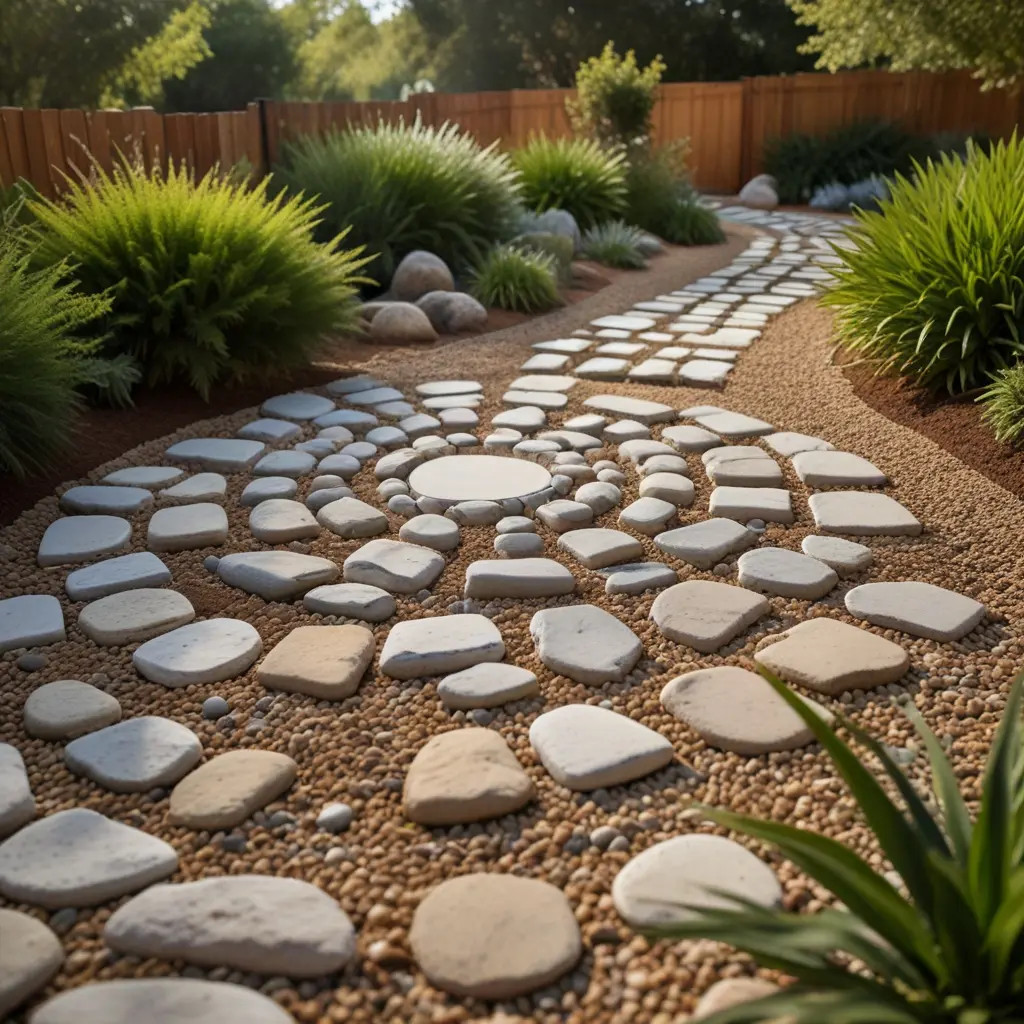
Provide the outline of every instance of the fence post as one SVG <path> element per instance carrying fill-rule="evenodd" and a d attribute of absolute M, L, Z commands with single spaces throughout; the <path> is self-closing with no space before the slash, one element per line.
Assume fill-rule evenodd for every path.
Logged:
<path fill-rule="evenodd" d="M 272 163 L 271 157 L 270 134 L 268 128 L 268 99 L 261 98 L 256 101 L 258 116 L 258 127 L 260 155 L 262 166 L 262 176 L 270 175 Z"/>

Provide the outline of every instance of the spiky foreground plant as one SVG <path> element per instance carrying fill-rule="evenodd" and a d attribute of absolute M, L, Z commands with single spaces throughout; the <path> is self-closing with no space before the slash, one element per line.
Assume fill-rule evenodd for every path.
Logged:
<path fill-rule="evenodd" d="M 982 418 L 991 426 L 998 441 L 1012 443 L 1024 440 L 1024 362 L 1001 372 L 979 398 L 983 406 Z"/>
<path fill-rule="evenodd" d="M 513 311 L 531 313 L 551 309 L 561 301 L 557 285 L 557 264 L 551 255 L 511 245 L 501 245 L 489 251 L 471 273 L 471 292 L 483 305 Z"/>
<path fill-rule="evenodd" d="M 773 995 L 713 1014 L 705 1024 L 754 1024 L 776 1020 L 792 1024 L 1000 1024 L 1024 1021 L 1024 731 L 1021 720 L 1024 675 L 1014 684 L 993 742 L 981 785 L 981 800 L 974 822 L 959 791 L 956 774 L 937 739 L 914 708 L 906 709 L 930 757 L 937 813 L 932 812 L 881 743 L 844 718 L 835 721 L 877 758 L 901 798 L 902 806 L 892 800 L 858 754 L 783 683 L 765 672 L 770 683 L 820 741 L 852 792 L 881 849 L 906 886 L 906 897 L 847 846 L 811 831 L 718 810 L 706 811 L 712 821 L 776 846 L 781 854 L 834 893 L 847 909 L 800 916 L 735 900 L 736 909 L 699 910 L 694 919 L 659 933 L 673 937 L 707 938 L 726 942 L 754 957 L 760 963 L 792 975 L 797 983 Z"/>
<path fill-rule="evenodd" d="M 643 269 L 647 264 L 643 251 L 643 231 L 620 220 L 607 222 L 590 229 L 584 234 L 582 242 L 582 252 L 585 257 L 610 267 L 622 269 Z"/>

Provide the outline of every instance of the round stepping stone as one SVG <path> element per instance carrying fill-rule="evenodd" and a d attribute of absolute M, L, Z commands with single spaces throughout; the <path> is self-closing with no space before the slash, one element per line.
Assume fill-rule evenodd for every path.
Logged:
<path fill-rule="evenodd" d="M 674 450 L 664 442 L 648 438 L 628 441 L 619 444 L 618 449 L 619 456 L 628 460 L 635 465 L 640 465 L 650 458 L 657 455 L 674 455 Z"/>
<path fill-rule="evenodd" d="M 520 667 L 504 663 L 482 663 L 444 677 L 438 684 L 437 690 L 442 702 L 446 707 L 465 710 L 496 707 L 503 704 L 539 694 L 538 682 L 534 673 Z"/>
<path fill-rule="evenodd" d="M 0 845 L 0 892 L 10 900 L 53 909 L 92 906 L 112 900 L 165 878 L 177 869 L 178 855 L 169 844 L 132 827 L 113 821 L 94 811 L 82 807 L 58 812 L 30 824 Z"/>
<path fill-rule="evenodd" d="M 424 455 L 428 459 L 434 459 L 440 456 L 452 456 L 455 452 L 455 447 L 439 436 L 429 435 L 418 438 L 412 442 L 412 449 Z"/>
<path fill-rule="evenodd" d="M 546 393 L 565 392 L 571 390 L 578 382 L 573 376 L 548 374 L 531 375 L 527 374 L 519 377 L 509 385 L 510 390 L 517 391 Z"/>
<path fill-rule="evenodd" d="M 311 420 L 335 410 L 335 403 L 324 397 L 302 392 L 293 393 L 276 396 L 265 401 L 261 408 L 261 413 L 266 416 L 302 421 Z"/>
<path fill-rule="evenodd" d="M 504 534 L 527 533 L 533 533 L 537 530 L 533 520 L 525 516 L 508 516 L 502 518 L 496 525 L 496 532 L 500 535 Z"/>
<path fill-rule="evenodd" d="M 150 517 L 147 540 L 148 547 L 154 551 L 181 551 L 221 545 L 228 539 L 228 520 L 224 507 L 213 503 L 196 503 L 159 509 Z"/>
<path fill-rule="evenodd" d="M 51 929 L 30 915 L 0 907 L 0 1016 L 7 1020 L 7 1014 L 46 985 L 64 963 L 64 953 L 60 941 Z"/>
<path fill-rule="evenodd" d="M 764 907 L 776 907 L 781 904 L 782 890 L 772 869 L 735 841 L 715 835 L 691 834 L 664 840 L 635 857 L 616 875 L 612 888 L 612 897 L 617 911 L 628 924 L 637 929 L 653 929 L 691 921 L 704 909 L 734 909 L 736 904 L 713 890 L 720 890 Z"/>
<path fill-rule="evenodd" d="M 369 441 L 355 441 L 346 445 L 339 454 L 349 456 L 362 463 L 376 456 L 378 452 L 377 446 Z"/>
<path fill-rule="evenodd" d="M 43 567 L 84 562 L 101 555 L 124 551 L 129 546 L 132 530 L 131 523 L 122 518 L 106 515 L 75 515 L 56 520 L 46 529 L 41 540 L 37 555 L 38 564 Z"/>
<path fill-rule="evenodd" d="M 449 826 L 487 820 L 516 812 L 534 797 L 534 787 L 506 742 L 498 733 L 484 729 L 464 728 L 434 736 L 419 751 L 408 769 L 403 792 L 403 811 L 410 821 L 427 826 Z"/>
<path fill-rule="evenodd" d="M 640 640 L 625 624 L 603 609 L 590 605 L 543 609 L 534 614 L 530 626 L 530 632 L 541 661 L 549 668 L 576 681 L 597 685 L 610 681 L 622 681 L 635 666 L 644 652 Z"/>
<path fill-rule="evenodd" d="M 73 513 L 105 513 L 119 515 L 129 515 L 143 508 L 153 504 L 153 495 L 149 490 L 137 487 L 115 486 L 97 486 L 87 485 L 72 487 L 61 496 L 59 504 L 62 510 Z"/>
<path fill-rule="evenodd" d="M 838 576 L 834 569 L 808 555 L 781 548 L 763 547 L 743 553 L 738 560 L 738 579 L 742 586 L 781 596 L 815 600 L 824 596 L 832 590 L 838 582 Z"/>
<path fill-rule="evenodd" d="M 787 432 L 783 431 L 764 435 L 763 439 L 766 444 L 780 455 L 787 457 L 792 457 L 802 452 L 813 451 L 831 451 L 833 447 L 829 442 L 813 436 L 795 432 Z"/>
<path fill-rule="evenodd" d="M 803 721 L 760 675 L 735 666 L 721 666 L 689 672 L 672 680 L 661 691 L 661 701 L 666 710 L 692 728 L 711 746 L 748 756 L 799 748 L 813 741 L 814 735 Z M 831 713 L 806 700 L 827 722 L 832 719 Z"/>
<path fill-rule="evenodd" d="M 182 478 L 185 474 L 184 470 L 176 467 L 162 466 L 134 466 L 111 472 L 102 478 L 102 483 L 118 486 L 140 487 L 154 490 L 169 485 Z"/>
<path fill-rule="evenodd" d="M 562 533 L 587 526 L 592 522 L 594 515 L 593 509 L 587 504 L 567 499 L 559 499 L 546 503 L 538 508 L 536 514 L 542 523 L 550 529 L 558 533 Z"/>
<path fill-rule="evenodd" d="M 457 523 L 443 516 L 430 514 L 423 514 L 407 522 L 400 528 L 399 535 L 400 540 L 415 544 L 419 544 L 437 551 L 451 551 L 459 546 L 461 533 Z"/>
<path fill-rule="evenodd" d="M 65 590 L 72 601 L 87 601 L 128 590 L 152 587 L 161 587 L 171 582 L 171 572 L 159 557 L 149 552 L 141 552 L 104 560 L 98 563 L 72 571 L 65 580 Z M 0 651 L 4 644 L 0 639 Z"/>
<path fill-rule="evenodd" d="M 651 498 L 670 503 L 677 507 L 689 507 L 695 499 L 696 493 L 693 481 L 679 474 L 658 472 L 650 475 L 641 480 L 639 487 L 640 498 Z"/>
<path fill-rule="evenodd" d="M 65 761 L 72 771 L 85 776 L 105 788 L 118 793 L 145 792 L 155 787 L 173 784 L 198 763 L 202 755 L 202 746 L 197 736 L 188 728 L 172 720 L 155 716 L 144 716 L 123 721 L 75 739 L 65 747 Z"/>
<path fill-rule="evenodd" d="M 726 559 L 728 555 L 754 545 L 758 535 L 730 519 L 715 518 L 659 534 L 655 538 L 655 545 L 665 553 L 703 569 L 709 569 Z"/>
<path fill-rule="evenodd" d="M 861 544 L 836 537 L 809 535 L 802 542 L 801 546 L 804 553 L 830 566 L 842 577 L 868 569 L 874 560 L 871 549 Z"/>
<path fill-rule="evenodd" d="M 621 512 L 618 518 L 619 524 L 633 529 L 648 536 L 653 536 L 663 531 L 666 524 L 676 513 L 676 505 L 654 497 L 640 497 Z"/>
<path fill-rule="evenodd" d="M 240 472 L 251 468 L 264 453 L 267 446 L 263 443 L 256 440 L 212 438 L 196 438 L 180 442 L 170 447 L 166 452 L 167 457 L 174 461 L 199 464 L 205 470 L 221 472 Z"/>
<path fill-rule="evenodd" d="M 779 987 L 765 980 L 756 978 L 727 978 L 713 984 L 701 998 L 698 1003 L 691 1020 L 695 1022 L 705 1020 L 715 1014 L 771 995 L 779 991 Z"/>
<path fill-rule="evenodd" d="M 541 432 L 538 436 L 538 440 L 552 440 L 571 451 L 578 454 L 603 447 L 601 441 L 586 433 L 563 428 L 558 430 L 552 430 Z"/>
<path fill-rule="evenodd" d="M 824 532 L 863 536 L 878 535 L 892 536 L 905 535 L 916 536 L 922 532 L 922 524 L 901 504 L 886 494 L 857 491 L 830 491 L 810 495 L 808 502 L 818 528 Z"/>
<path fill-rule="evenodd" d="M 476 500 L 460 502 L 446 510 L 445 515 L 456 523 L 469 526 L 476 525 L 496 525 L 505 515 L 502 505 L 493 501 Z"/>
<path fill-rule="evenodd" d="M 348 395 L 381 387 L 383 383 L 365 374 L 360 374 L 347 377 L 328 383 L 326 387 L 330 393 L 341 396 Z"/>
<path fill-rule="evenodd" d="M 455 407 L 441 410 L 438 415 L 440 420 L 447 430 L 471 431 L 479 425 L 479 416 L 473 409 L 459 407 Z"/>
<path fill-rule="evenodd" d="M 866 690 L 881 685 L 898 681 L 910 667 L 909 657 L 902 647 L 876 634 L 830 618 L 818 617 L 801 623 L 782 633 L 765 639 L 754 655 L 755 661 L 787 681 L 827 695 L 835 696 L 852 689 Z"/>
<path fill-rule="evenodd" d="M 217 565 L 217 574 L 226 584 L 257 595 L 268 601 L 291 600 L 320 585 L 332 583 L 339 575 L 338 566 L 330 559 L 288 551 L 238 552 L 222 557 Z"/>
<path fill-rule="evenodd" d="M 393 479 L 406 479 L 411 471 L 423 463 L 425 457 L 419 452 L 410 448 L 405 448 L 389 453 L 378 460 L 374 468 L 374 476 L 380 480 Z"/>
<path fill-rule="evenodd" d="M 475 873 L 447 880 L 431 891 L 415 911 L 409 939 L 416 962 L 432 984 L 454 995 L 485 999 L 510 999 L 540 989 L 562 977 L 577 964 L 583 950 L 578 925 L 564 893 L 550 883 L 503 874 Z"/>
<path fill-rule="evenodd" d="M 256 673 L 258 681 L 268 688 L 306 695 L 322 700 L 341 700 L 355 693 L 374 655 L 375 643 L 373 633 L 363 626 L 349 625 L 297 626 L 275 646 L 260 665 Z"/>
<path fill-rule="evenodd" d="M 226 618 L 215 618 L 186 625 L 150 640 L 140 646 L 133 654 L 133 663 L 138 672 L 147 679 L 174 688 L 195 684 L 219 682 L 242 674 L 252 665 L 262 651 L 262 642 L 258 632 L 248 622 Z"/>
<path fill-rule="evenodd" d="M 194 475 L 181 482 L 161 491 L 161 496 L 170 500 L 186 502 L 205 501 L 215 501 L 223 498 L 226 494 L 227 484 L 226 478 L 222 474 L 209 472 Z"/>
<path fill-rule="evenodd" d="M 297 493 L 298 485 L 294 479 L 282 476 L 270 476 L 251 481 L 243 490 L 240 497 L 240 504 L 245 507 L 251 507 L 272 499 L 287 499 L 292 497 Z"/>
<path fill-rule="evenodd" d="M 404 679 L 441 675 L 484 662 L 498 662 L 504 657 L 505 646 L 497 626 L 485 616 L 477 614 L 461 614 L 402 621 L 391 628 L 381 653 L 380 670 L 393 678 Z"/>
<path fill-rule="evenodd" d="M 483 393 L 468 393 L 461 395 L 435 396 L 423 399 L 421 403 L 425 409 L 440 412 L 447 409 L 466 408 L 475 409 L 483 400 Z"/>
<path fill-rule="evenodd" d="M 531 433 L 544 427 L 547 422 L 547 415 L 541 408 L 529 406 L 522 406 L 518 408 L 506 410 L 496 415 L 491 422 L 492 429 L 513 429 L 526 433 Z"/>
<path fill-rule="evenodd" d="M 309 473 L 317 463 L 316 456 L 306 451 L 290 450 L 278 450 L 270 453 L 259 459 L 253 467 L 252 471 L 255 476 L 282 476 L 295 479 Z"/>
<path fill-rule="evenodd" d="M 543 539 L 535 534 L 509 534 L 497 536 L 494 541 L 494 548 L 496 552 L 506 557 L 515 558 L 523 558 L 541 555 L 545 549 Z"/>
<path fill-rule="evenodd" d="M 430 497 L 447 505 L 469 500 L 501 501 L 510 498 L 519 498 L 543 489 L 550 484 L 551 476 L 547 469 L 534 463 L 488 455 L 444 456 L 414 468 L 408 477 L 412 494 L 422 497 Z"/>
<path fill-rule="evenodd" d="M 348 393 L 346 397 L 349 404 L 361 406 L 374 406 L 403 400 L 404 396 L 401 391 L 390 387 L 376 387 Z"/>
<path fill-rule="evenodd" d="M 673 408 L 660 403 L 617 395 L 602 394 L 590 397 L 582 405 L 588 410 L 598 413 L 604 413 L 617 418 L 630 419 L 648 425 L 659 422 L 671 421 L 677 417 Z"/>
<path fill-rule="evenodd" d="M 582 484 L 575 493 L 575 501 L 589 506 L 594 516 L 599 516 L 617 506 L 622 499 L 622 491 L 612 483 L 599 481 Z"/>
<path fill-rule="evenodd" d="M 115 951 L 142 959 L 182 960 L 186 963 L 295 978 L 323 976 L 342 969 L 355 956 L 355 931 L 347 915 L 331 897 L 312 884 L 297 879 L 252 875 L 235 875 L 183 883 L 155 885 L 127 902 L 108 919 L 103 934 L 105 943 Z"/>
<path fill-rule="evenodd" d="M 665 637 L 687 645 L 702 653 L 713 653 L 736 637 L 770 609 L 766 598 L 743 588 L 720 583 L 701 580 L 689 580 L 677 584 L 659 594 L 652 606 L 650 616 Z"/>
<path fill-rule="evenodd" d="M 381 588 L 393 593 L 412 594 L 429 587 L 437 580 L 445 565 L 444 558 L 438 553 L 418 545 L 395 541 L 378 539 L 370 541 L 345 558 L 343 571 L 346 582 L 361 583 Z"/>
<path fill-rule="evenodd" d="M 85 606 L 79 615 L 78 626 L 92 641 L 105 646 L 116 646 L 146 640 L 188 623 L 194 619 L 195 611 L 190 601 L 183 595 L 173 590 L 161 589 L 137 589 L 104 597 Z"/>
<path fill-rule="evenodd" d="M 36 808 L 23 758 L 19 750 L 10 744 L 0 743 L 0 838 L 15 831 L 35 816 Z"/>
<path fill-rule="evenodd" d="M 246 424 L 237 431 L 237 435 L 241 438 L 267 442 L 283 442 L 299 436 L 303 429 L 296 424 L 285 420 L 270 418 L 261 418 Z"/>
<path fill-rule="evenodd" d="M 542 390 L 509 390 L 501 397 L 504 404 L 514 406 L 536 407 L 542 410 L 562 410 L 569 404 L 567 395 L 555 392 L 550 392 Z M 543 378 L 530 378 L 536 380 Z"/>
<path fill-rule="evenodd" d="M 354 497 L 342 497 L 323 506 L 317 514 L 317 521 L 336 535 L 343 538 L 359 538 L 377 535 L 386 532 L 389 527 L 386 515 L 378 509 Z"/>
<path fill-rule="evenodd" d="M 275 752 L 251 749 L 230 751 L 213 757 L 183 779 L 174 787 L 170 797 L 169 820 L 192 828 L 213 831 L 235 827 L 288 790 L 297 777 L 297 765 L 289 756 Z"/>
<path fill-rule="evenodd" d="M 467 567 L 464 589 L 464 596 L 474 598 L 536 598 L 566 595 L 574 592 L 576 587 L 575 579 L 567 567 L 551 559 L 526 557 L 513 560 L 480 560 L 472 563 Z"/>
<path fill-rule="evenodd" d="M 574 530 L 561 536 L 557 547 L 569 553 L 588 569 L 600 569 L 616 563 L 643 557 L 643 545 L 633 537 L 620 531 L 600 528 Z"/>
<path fill-rule="evenodd" d="M 47 740 L 70 739 L 119 722 L 122 708 L 116 698 L 89 684 L 73 680 L 60 680 L 43 685 L 28 696 L 23 709 L 24 725 L 29 735 Z"/>
<path fill-rule="evenodd" d="M 798 453 L 792 457 L 793 467 L 801 481 L 812 487 L 860 486 L 881 487 L 889 483 L 886 475 L 866 459 L 848 452 L 811 450 Z"/>
<path fill-rule="evenodd" d="M 471 394 L 482 390 L 481 382 L 469 380 L 448 380 L 446 381 L 432 381 L 417 385 L 415 390 L 418 395 L 428 397 Z"/>
<path fill-rule="evenodd" d="M 712 492 L 709 505 L 711 516 L 729 518 L 745 523 L 754 518 L 790 525 L 794 520 L 789 491 L 783 488 L 716 486 Z M 812 495 L 810 501 L 815 498 L 824 495 Z"/>
<path fill-rule="evenodd" d="M 62 992 L 34 1012 L 31 1024 L 83 1024 L 87 1021 L 110 1022 L 146 1021 L 150 1024 L 224 1024 L 228 1022 L 244 1022 L 248 1024 L 294 1024 L 294 1019 L 274 1001 L 258 992 L 240 985 L 186 978 L 159 978 L 99 982 Z"/>
<path fill-rule="evenodd" d="M 720 446 L 724 443 L 719 436 L 699 427 L 679 425 L 667 427 L 662 431 L 661 438 L 680 452 L 704 452 Z"/>
<path fill-rule="evenodd" d="M 922 581 L 870 583 L 855 587 L 846 594 L 845 603 L 850 614 L 881 627 L 896 629 L 913 635 L 945 642 L 959 639 L 971 631 L 985 615 L 985 606 L 972 598 Z"/>
<path fill-rule="evenodd" d="M 379 421 L 375 415 L 367 411 L 352 409 L 340 409 L 317 418 L 313 421 L 315 426 L 324 430 L 336 427 L 342 427 L 353 434 L 364 434 L 370 429 L 378 425 Z"/>
<path fill-rule="evenodd" d="M 408 442 L 408 435 L 398 427 L 388 425 L 374 428 L 368 431 L 364 439 L 372 445 L 384 448 L 399 448 L 405 446 Z"/>
<path fill-rule="evenodd" d="M 0 600 L 0 651 L 44 645 L 60 642 L 66 638 L 62 608 L 57 598 L 47 595 L 25 595 Z"/>
<path fill-rule="evenodd" d="M 665 737 L 628 717 L 594 705 L 570 704 L 541 714 L 530 727 L 530 742 L 549 774 L 560 784 L 576 791 L 588 791 L 626 783 L 654 772 L 668 764 L 673 758 L 673 747 Z"/>
<path fill-rule="evenodd" d="M 309 494 L 305 503 L 306 507 L 315 514 L 328 505 L 343 498 L 355 498 L 354 492 L 348 486 L 338 486 L 340 487 L 324 488 Z"/>
<path fill-rule="evenodd" d="M 343 583 L 318 587 L 308 592 L 303 599 L 304 606 L 309 611 L 372 622 L 382 622 L 394 615 L 397 607 L 395 598 L 386 591 L 377 587 L 355 583 Z"/>
<path fill-rule="evenodd" d="M 263 501 L 253 508 L 249 520 L 249 526 L 254 538 L 269 544 L 280 543 L 318 537 L 320 530 L 317 520 L 309 510 L 300 502 L 282 498 L 272 498 Z"/>
<path fill-rule="evenodd" d="M 607 578 L 605 589 L 607 594 L 638 594 L 651 589 L 658 589 L 678 583 L 678 575 L 669 567 L 659 562 L 644 562 L 631 565 L 618 566 L 605 571 Z"/>
<path fill-rule="evenodd" d="M 651 475 L 669 473 L 688 477 L 689 469 L 685 461 L 682 457 L 675 455 L 660 454 L 649 458 L 638 468 L 639 475 L 643 478 Z"/>

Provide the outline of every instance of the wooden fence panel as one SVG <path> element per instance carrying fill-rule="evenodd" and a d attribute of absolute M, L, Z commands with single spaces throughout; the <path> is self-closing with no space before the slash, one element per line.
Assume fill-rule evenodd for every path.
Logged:
<path fill-rule="evenodd" d="M 3 178 L 3 184 L 8 186 L 20 179 L 31 180 L 31 168 L 28 156 L 27 143 L 24 127 L 24 112 L 19 108 L 0 108 L 0 124 L 2 128 L 11 178 Z"/>

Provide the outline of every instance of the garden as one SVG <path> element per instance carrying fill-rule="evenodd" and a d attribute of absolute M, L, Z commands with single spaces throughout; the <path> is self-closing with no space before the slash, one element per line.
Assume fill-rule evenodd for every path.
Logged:
<path fill-rule="evenodd" d="M 976 132 L 922 134 L 890 120 L 857 120 L 825 133 L 779 137 L 737 197 L 700 193 L 687 140 L 659 137 L 655 113 L 665 64 L 607 47 L 578 66 L 568 135 L 486 147 L 458 125 L 384 119 L 289 140 L 266 177 L 247 167 L 152 166 L 130 151 L 46 197 L 25 181 L 8 183 L 0 208 L 0 784 L 0 1017 L 27 1024 L 150 1019 L 157 1024 L 494 1021 L 756 1024 L 1014 1024 L 1024 1015 L 1024 143 Z"/>

